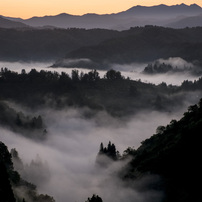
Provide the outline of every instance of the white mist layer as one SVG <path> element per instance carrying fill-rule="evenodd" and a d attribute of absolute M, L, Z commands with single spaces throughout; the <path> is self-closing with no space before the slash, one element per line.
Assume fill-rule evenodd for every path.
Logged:
<path fill-rule="evenodd" d="M 126 164 L 126 162 L 116 163 L 112 164 L 108 169 L 102 169 L 96 166 L 95 162 L 101 141 L 106 145 L 109 141 L 113 142 L 121 154 L 127 147 L 132 147 L 137 148 L 142 140 L 144 140 L 154 134 L 156 129 L 160 125 L 166 125 L 171 119 L 178 118 L 178 115 L 170 114 L 164 114 L 156 112 L 147 112 L 140 114 L 133 118 L 125 124 L 116 120 L 104 113 L 99 114 L 93 119 L 85 119 L 81 114 L 81 110 L 70 109 L 61 111 L 45 110 L 41 111 L 42 115 L 46 121 L 48 132 L 48 139 L 44 142 L 38 142 L 27 139 L 19 135 L 5 129 L 1 129 L 0 138 L 9 148 L 16 148 L 22 160 L 27 168 L 26 172 L 21 173 L 23 177 L 37 185 L 39 192 L 48 194 L 54 197 L 57 202 L 75 201 L 82 202 L 94 194 L 98 194 L 105 202 L 109 201 L 118 202 L 126 201 L 130 202 L 137 201 L 137 202 L 161 201 L 162 193 L 147 190 L 142 193 L 135 189 L 127 187 L 115 174 L 122 167 Z M 109 125 L 99 125 L 99 119 L 104 119 Z M 144 181 L 142 181 L 138 185 L 144 186 Z M 156 180 L 154 176 L 153 181 Z"/>
<path fill-rule="evenodd" d="M 147 65 L 148 64 L 139 64 L 133 63 L 135 64 L 126 65 L 122 65 L 114 64 L 110 67 L 116 70 L 121 71 L 121 73 L 125 78 L 129 77 L 132 80 L 140 80 L 143 82 L 157 84 L 164 82 L 168 84 L 177 85 L 181 85 L 181 84 L 184 80 L 188 80 L 193 81 L 199 78 L 198 76 L 194 76 L 189 74 L 190 73 L 171 73 L 155 75 L 149 75 L 141 73 Z M 75 68 L 65 68 L 60 67 L 56 68 L 50 68 L 51 64 L 49 63 L 28 63 L 22 62 L 24 63 L 18 62 L 4 62 L 0 61 L 0 68 L 5 67 L 6 67 L 11 70 L 16 72 L 21 73 L 21 70 L 24 69 L 28 72 L 32 69 L 36 69 L 38 71 L 42 70 L 55 72 L 62 73 L 60 72 L 65 72 L 69 74 L 71 77 L 71 73 L 73 69 L 75 70 Z M 182 59 L 171 59 L 165 60 L 159 59 L 163 62 L 169 63 L 169 65 L 172 61 L 173 66 L 177 64 L 182 66 L 184 64 Z M 101 78 L 106 74 L 106 71 L 102 70 L 98 70 L 99 74 Z M 92 70 L 88 69 L 78 68 L 79 72 L 83 72 L 86 73 Z M 185 64 L 189 64 L 191 63 L 187 63 Z"/>
<path fill-rule="evenodd" d="M 193 64 L 186 61 L 179 57 L 171 57 L 167 59 L 160 59 L 156 60 L 161 64 L 164 64 L 162 63 L 169 65 L 170 65 L 175 68 L 176 67 L 179 69 L 193 68 L 194 66 Z"/>

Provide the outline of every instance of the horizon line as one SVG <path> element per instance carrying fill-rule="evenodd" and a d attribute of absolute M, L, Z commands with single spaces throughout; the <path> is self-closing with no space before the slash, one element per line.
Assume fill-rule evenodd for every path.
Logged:
<path fill-rule="evenodd" d="M 82 14 L 78 15 L 80 14 L 73 14 L 66 12 L 61 12 L 56 14 L 52 14 L 38 15 L 39 16 L 35 15 L 34 15 L 31 17 L 26 18 L 13 16 L 5 16 L 0 14 L 0 16 L 8 18 L 17 18 L 15 19 L 19 18 L 23 20 L 27 20 L 33 18 L 48 17 L 52 17 L 64 14 L 72 16 L 83 16 L 92 14 L 97 15 L 109 15 L 121 13 L 129 10 L 135 7 L 145 7 L 145 8 L 161 6 L 168 6 L 166 7 L 179 6 L 184 5 L 189 7 L 195 5 L 201 8 L 202 8 L 201 6 L 195 3 L 189 4 L 182 3 L 180 4 L 173 4 L 169 5 L 165 4 L 156 4 L 151 6 L 135 5 L 131 7 L 128 8 L 128 9 L 117 12 L 107 13 L 101 13 L 89 12 Z"/>

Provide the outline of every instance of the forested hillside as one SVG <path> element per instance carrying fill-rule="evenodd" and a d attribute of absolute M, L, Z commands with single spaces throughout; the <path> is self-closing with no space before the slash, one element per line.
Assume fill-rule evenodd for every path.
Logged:
<path fill-rule="evenodd" d="M 165 193 L 164 200 L 162 201 L 169 202 L 176 201 L 181 202 L 196 201 L 200 201 L 200 186 L 198 186 L 202 179 L 202 175 L 201 172 L 202 166 L 200 162 L 201 154 L 201 141 L 202 119 L 202 100 L 200 100 L 199 104 L 195 105 L 189 107 L 187 112 L 185 112 L 183 117 L 179 121 L 173 120 L 166 126 L 159 126 L 155 134 L 150 138 L 143 141 L 141 146 L 136 150 L 129 149 L 125 151 L 131 156 L 132 154 L 132 160 L 123 171 L 123 177 L 128 180 L 136 180 L 148 175 L 159 175 L 161 178 L 161 183 L 158 185 L 152 185 L 158 189 L 162 189 Z"/>
<path fill-rule="evenodd" d="M 31 117 L 27 115 L 26 115 L 20 111 L 17 111 L 13 108 L 8 106 L 10 105 L 5 102 L 2 102 L 0 99 L 0 125 L 5 127 L 9 127 L 10 130 L 20 133 L 28 137 L 33 138 L 37 138 L 44 139 L 47 132 L 41 116 L 39 115 L 36 117 Z"/>
<path fill-rule="evenodd" d="M 21 161 L 20 157 L 19 159 L 18 153 L 16 149 L 12 149 L 10 154 L 6 145 L 0 141 L 0 194 L 0 201 L 3 202 L 55 202 L 54 198 L 46 194 L 38 194 L 37 187 L 33 184 L 23 179 L 22 178 L 18 172 L 14 169 L 14 165 L 13 162 L 17 160 L 17 161 Z M 98 195 L 94 195 L 90 198 L 88 198 L 86 202 L 102 202 L 102 200 Z M 22 162 L 21 162 L 22 166 L 23 166 Z"/>
<path fill-rule="evenodd" d="M 54 66 L 60 66 L 69 67 L 68 59 L 75 59 L 75 65 L 70 65 L 77 67 L 82 66 L 76 59 L 85 58 L 89 59 L 89 64 L 84 64 L 88 67 L 103 69 L 107 69 L 110 64 L 124 64 L 138 62 L 148 62 L 153 61 L 160 58 L 179 57 L 191 62 L 196 61 L 201 62 L 202 54 L 202 37 L 201 39 L 202 31 L 202 27 L 193 28 L 179 29 L 175 29 L 152 26 L 146 26 L 144 27 L 136 27 L 131 29 L 123 32 L 128 33 L 128 35 L 113 39 L 113 38 L 100 43 L 99 45 L 92 46 L 79 48 L 79 49 L 68 53 L 65 58 L 65 60 L 60 60 L 55 63 Z"/>
<path fill-rule="evenodd" d="M 110 38 L 115 37 L 120 34 L 117 31 L 96 29 L 89 30 L 72 28 L 73 29 L 36 29 L 32 28 L 14 29 L 6 29 L 0 28 L 0 60 L 7 61 L 53 61 L 57 59 L 65 56 L 67 52 L 71 51 L 84 46 L 94 45 L 100 42 Z"/>
<path fill-rule="evenodd" d="M 47 107 L 58 109 L 63 109 L 66 107 L 72 107 L 80 109 L 85 106 L 92 110 L 87 113 L 84 112 L 82 116 L 88 119 L 92 117 L 98 111 L 105 111 L 117 118 L 130 116 L 137 112 L 149 110 L 169 111 L 178 109 L 183 103 L 183 98 L 185 98 L 195 91 L 196 97 L 200 95 L 202 84 L 201 79 L 194 82 L 184 81 L 181 86 L 168 86 L 164 83 L 157 85 L 144 83 L 140 81 L 132 81 L 122 76 L 120 72 L 112 70 L 108 71 L 103 79 L 100 78 L 98 72 L 94 70 L 86 74 L 80 73 L 76 70 L 72 71 L 72 75 L 55 73 L 43 71 L 38 72 L 34 69 L 27 73 L 23 70 L 21 74 L 16 73 L 6 69 L 2 69 L 0 78 L 1 102 L 0 107 L 1 113 L 0 124 L 15 131 L 20 129 L 30 131 L 35 127 L 39 129 L 43 128 L 43 121 L 40 116 L 28 118 L 26 115 L 22 114 L 13 108 L 9 107 L 9 102 L 15 102 L 33 109 L 37 109 Z M 193 200 L 198 202 L 200 198 L 200 189 L 198 185 L 202 177 L 200 171 L 201 171 L 200 158 L 201 154 L 200 147 L 200 134 L 202 123 L 202 99 L 199 104 L 190 106 L 185 114 L 179 121 L 173 120 L 166 126 L 159 126 L 155 134 L 148 139 L 144 140 L 138 149 L 127 148 L 122 157 L 118 155 L 115 145 L 110 142 L 106 148 L 101 144 L 99 154 L 107 156 L 114 161 L 122 161 L 132 156 L 132 160 L 119 172 L 120 177 L 127 183 L 134 180 L 138 180 L 146 176 L 155 175 L 160 176 L 159 182 L 153 181 L 148 189 L 161 190 L 165 195 L 164 202 L 179 201 L 185 202 Z M 1 176 L 3 177 L 1 183 L 2 197 L 11 202 L 22 202 L 27 201 L 26 194 L 32 197 L 32 201 L 49 202 L 55 199 L 46 195 L 38 195 L 35 186 L 23 180 L 20 176 L 14 169 L 10 154 L 5 146 L 2 142 L 0 145 L 1 153 L 0 158 Z M 100 197 L 94 195 L 87 201 L 102 201 Z M 19 187 L 25 189 L 25 195 L 19 195 Z M 98 158 L 98 164 L 106 166 Z M 7 119 L 2 118 L 2 116 L 7 117 Z"/>
<path fill-rule="evenodd" d="M 33 108 L 47 107 L 52 107 L 57 109 L 65 107 L 88 107 L 96 111 L 100 111 L 104 110 L 114 116 L 127 116 L 132 115 L 142 110 L 172 111 L 183 105 L 190 93 L 195 93 L 193 99 L 201 95 L 202 83 L 202 78 L 194 82 L 184 81 L 181 86 L 177 86 L 167 85 L 164 83 L 157 85 L 144 83 L 140 81 L 134 81 L 123 77 L 119 71 L 110 70 L 106 73 L 105 78 L 100 78 L 99 74 L 95 69 L 86 74 L 77 72 L 79 70 L 73 70 L 71 76 L 63 72 L 61 74 L 49 72 L 42 70 L 38 72 L 34 69 L 27 73 L 23 70 L 20 74 L 11 71 L 7 69 L 2 69 L 0 73 L 0 82 L 1 100 L 9 100 Z M 39 127 L 43 128 L 41 123 Z M 30 124 L 33 120 L 29 120 Z"/>
<path fill-rule="evenodd" d="M 135 27 L 125 31 L 121 31 L 98 29 L 84 30 L 86 29 L 33 29 L 29 28 L 21 29 L 0 29 L 0 60 L 9 61 L 56 61 L 53 66 L 74 67 L 83 67 L 105 69 L 109 68 L 110 64 L 113 63 L 123 64 L 137 62 L 150 62 L 159 58 L 180 57 L 190 62 L 201 64 L 202 41 L 201 37 L 202 33 L 202 27 L 179 29 L 175 29 L 152 26 L 146 26 L 144 27 Z"/>
<path fill-rule="evenodd" d="M 183 117 L 179 120 L 171 120 L 167 126 L 160 126 L 156 128 L 156 133 L 149 138 L 143 141 L 142 142 L 140 147 L 136 149 L 128 147 L 121 156 L 116 150 L 116 146 L 110 142 L 107 147 L 104 147 L 102 142 L 97 157 L 97 162 L 99 166 L 105 167 L 114 161 L 123 161 L 129 158 L 129 162 L 120 170 L 119 175 L 123 180 L 135 189 L 139 189 L 139 191 L 145 191 L 145 189 L 156 191 L 161 191 L 163 194 L 162 202 L 171 202 L 176 201 L 180 202 L 199 201 L 201 197 L 199 184 L 202 179 L 200 158 L 202 153 L 200 147 L 201 142 L 202 116 L 202 99 L 196 104 L 188 107 L 188 111 L 184 113 Z M 141 180 L 147 179 L 147 187 L 141 186 Z M 135 182 L 140 182 L 138 187 Z"/>
<path fill-rule="evenodd" d="M 0 174 L 1 178 L 0 183 L 0 201 L 5 202 L 30 202 L 28 201 L 37 202 L 55 202 L 55 200 L 51 197 L 47 195 L 39 194 L 37 192 L 36 186 L 22 179 L 18 172 L 14 169 L 11 155 L 8 150 L 6 145 L 4 143 L 0 142 Z"/>

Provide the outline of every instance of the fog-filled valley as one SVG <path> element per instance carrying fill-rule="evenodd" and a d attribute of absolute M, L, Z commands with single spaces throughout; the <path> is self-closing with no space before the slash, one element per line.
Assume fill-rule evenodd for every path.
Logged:
<path fill-rule="evenodd" d="M 34 17 L 26 20 L 15 18 L 0 16 L 0 177 L 0 202 L 120 202 L 124 201 L 133 202 L 174 202 L 201 201 L 199 182 L 202 180 L 200 160 L 201 156 L 200 142 L 202 125 L 202 30 L 200 23 L 192 26 L 185 26 L 184 21 L 194 23 L 188 18 L 201 19 L 201 7 L 195 4 L 188 6 L 183 4 L 173 6 L 162 5 L 150 7 L 137 6 L 125 11 L 116 14 L 106 15 L 89 14 L 81 16 L 62 14 L 56 16 Z"/>
<path fill-rule="evenodd" d="M 137 148 L 144 139 L 150 137 L 151 131 L 154 133 L 158 124 L 165 125 L 171 118 L 177 118 L 177 114 L 169 114 L 165 115 L 157 112 L 145 112 L 145 114 L 141 114 L 134 117 L 126 123 L 124 123 L 111 117 L 105 113 L 100 113 L 94 119 L 86 120 L 81 114 L 84 109 L 77 110 L 73 109 L 58 111 L 49 109 L 40 111 L 47 127 L 47 138 L 42 141 L 37 141 L 31 140 L 7 130 L 6 128 L 1 128 L 1 140 L 11 148 L 16 148 L 24 165 L 23 169 L 18 169 L 23 178 L 37 185 L 38 190 L 42 193 L 45 193 L 54 196 L 55 200 L 63 202 L 68 201 L 83 201 L 95 193 L 102 197 L 103 201 L 120 201 L 124 200 L 131 201 L 151 201 L 155 200 L 159 202 L 162 197 L 162 193 L 154 190 L 147 190 L 143 191 L 129 187 L 116 176 L 118 171 L 129 161 L 118 162 L 114 162 L 106 169 L 96 165 L 96 157 L 98 153 L 101 142 L 107 145 L 109 141 L 114 142 L 121 154 L 128 146 Z M 142 190 L 147 189 L 147 179 L 136 182 L 142 186 Z"/>
<path fill-rule="evenodd" d="M 18 171 L 22 178 L 36 185 L 38 192 L 53 196 L 55 200 L 60 202 L 71 201 L 83 201 L 94 194 L 100 195 L 103 201 L 149 201 L 162 201 L 165 196 L 163 188 L 156 189 L 154 184 L 161 184 L 161 176 L 155 174 L 141 177 L 133 182 L 122 180 L 119 176 L 123 173 L 131 159 L 126 152 L 138 148 L 144 140 L 157 132 L 159 127 L 167 125 L 171 120 L 180 119 L 189 106 L 197 103 L 201 96 L 201 78 L 191 81 L 185 81 L 180 84 L 167 86 L 165 82 L 156 78 L 156 84 L 142 82 L 140 76 L 137 81 L 122 77 L 126 74 L 131 75 L 135 72 L 121 72 L 113 70 L 105 71 L 98 72 L 94 70 L 78 71 L 74 69 L 67 69 L 72 73 L 64 73 L 65 69 L 56 69 L 58 73 L 44 64 L 5 63 L 1 62 L 3 66 L 14 65 L 13 71 L 6 69 L 1 69 L 1 118 L 1 141 L 6 144 L 13 155 L 14 168 Z M 100 144 L 108 145 L 112 143 L 116 145 L 117 153 L 119 160 L 114 161 L 107 157 L 101 157 L 101 165 L 98 160 Z M 26 201 L 34 201 L 22 187 L 14 186 L 14 193 Z M 140 66 L 140 75 L 144 68 Z M 174 72 L 170 76 L 174 81 Z M 162 79 L 163 73 L 158 77 Z M 38 70 L 32 69 L 38 66 Z M 53 85 L 55 89 L 48 87 Z M 61 84 L 64 89 L 60 89 Z M 102 99 L 105 94 L 105 100 Z"/>

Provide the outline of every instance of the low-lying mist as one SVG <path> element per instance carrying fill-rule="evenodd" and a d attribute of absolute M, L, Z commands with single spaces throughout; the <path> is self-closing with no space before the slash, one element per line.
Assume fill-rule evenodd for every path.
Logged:
<path fill-rule="evenodd" d="M 190 73 L 186 72 L 170 73 L 154 75 L 150 75 L 142 73 L 144 69 L 147 65 L 146 63 L 134 63 L 132 64 L 126 64 L 122 65 L 118 64 L 112 64 L 111 67 L 113 69 L 121 72 L 121 73 L 125 78 L 129 77 L 132 80 L 139 80 L 139 79 L 143 82 L 157 84 L 164 82 L 168 84 L 177 85 L 181 85 L 181 84 L 184 80 L 188 80 L 192 81 L 196 80 L 200 77 L 196 75 L 191 75 Z M 61 67 L 55 68 L 49 67 L 53 64 L 49 63 L 38 63 L 32 62 L 34 63 L 16 62 L 6 62 L 0 61 L 0 68 L 2 67 L 6 67 L 11 70 L 16 72 L 21 73 L 21 70 L 24 69 L 28 72 L 32 69 L 36 69 L 38 71 L 42 70 L 55 72 L 62 73 L 60 72 L 65 72 L 71 75 L 72 70 L 76 68 L 67 68 Z M 185 64 L 183 60 L 179 58 L 177 59 L 170 59 L 166 60 L 160 59 L 161 62 L 163 62 L 174 65 L 177 65 L 181 67 Z M 82 68 L 78 68 L 79 72 L 83 72 L 86 73 L 92 70 L 90 69 Z M 99 74 L 101 78 L 106 74 L 106 70 L 98 70 Z M 185 63 L 190 65 L 192 64 L 190 63 Z"/>
<path fill-rule="evenodd" d="M 112 117 L 104 112 L 99 112 L 95 117 L 86 119 L 85 115 L 89 109 L 69 109 L 58 111 L 50 109 L 41 109 L 39 113 L 42 115 L 48 130 L 47 139 L 44 141 L 35 141 L 31 140 L 9 131 L 5 128 L 1 128 L 0 139 L 7 145 L 9 149 L 14 148 L 18 151 L 19 155 L 23 162 L 24 166 L 20 173 L 25 179 L 37 185 L 39 191 L 53 196 L 57 202 L 77 201 L 80 202 L 84 201 L 90 196 L 97 193 L 105 202 L 110 201 L 118 202 L 125 201 L 131 202 L 134 201 L 140 202 L 161 201 L 163 193 L 147 189 L 147 184 L 151 181 L 158 181 L 158 176 L 153 176 L 152 179 L 144 179 L 133 184 L 133 186 L 129 186 L 122 181 L 116 174 L 127 162 L 113 162 L 107 169 L 101 168 L 96 164 L 96 157 L 98 153 L 100 144 L 102 141 L 106 146 L 109 141 L 115 143 L 117 149 L 122 154 L 124 150 L 130 147 L 138 148 L 140 142 L 154 134 L 156 129 L 160 125 L 165 125 L 169 123 L 171 119 L 177 119 L 182 115 L 182 111 L 174 113 L 161 113 L 154 111 L 145 111 L 136 115 L 128 120 L 122 120 Z M 138 187 L 144 187 L 141 191 Z"/>
<path fill-rule="evenodd" d="M 126 165 L 126 161 L 120 161 L 111 163 L 107 169 L 101 168 L 95 164 L 101 141 L 105 146 L 110 141 L 116 145 L 116 149 L 122 154 L 127 147 L 138 148 L 141 142 L 155 133 L 157 127 L 161 125 L 166 125 L 173 119 L 179 119 L 186 110 L 188 106 L 197 102 L 195 95 L 198 93 L 194 93 L 184 101 L 185 105 L 173 112 L 141 111 L 132 117 L 128 118 L 115 118 L 111 116 L 104 111 L 97 112 L 93 117 L 87 117 L 91 110 L 87 108 L 66 108 L 62 110 L 55 110 L 47 108 L 35 111 L 13 104 L 15 108 L 28 114 L 34 114 L 41 115 L 44 121 L 48 131 L 46 140 L 40 140 L 36 141 L 12 132 L 5 128 L 0 128 L 0 140 L 6 144 L 9 149 L 16 148 L 25 167 L 19 171 L 23 178 L 37 185 L 39 192 L 53 196 L 57 202 L 63 202 L 72 201 L 83 202 L 93 194 L 97 194 L 106 202 L 110 201 L 117 202 L 127 201 L 128 202 L 157 202 L 162 200 L 163 193 L 148 189 L 147 186 L 150 181 L 159 181 L 158 176 L 153 176 L 149 179 L 144 179 L 129 186 L 117 176 L 117 172 Z M 149 75 L 141 73 L 146 64 L 132 64 L 130 65 L 112 65 L 113 69 L 121 71 L 122 75 L 131 79 L 157 84 L 164 82 L 168 84 L 179 85 L 185 80 L 194 80 L 198 77 L 185 73 Z M 43 63 L 8 63 L 0 62 L 0 67 L 6 67 L 11 70 L 19 72 L 24 69 L 28 72 L 32 69 L 62 72 L 62 71 L 71 74 L 72 68 L 49 68 L 51 64 Z M 100 77 L 104 76 L 107 71 L 99 71 Z M 78 71 L 89 72 L 89 69 L 81 69 Z"/>

